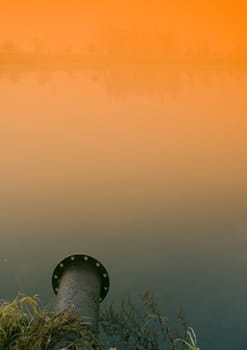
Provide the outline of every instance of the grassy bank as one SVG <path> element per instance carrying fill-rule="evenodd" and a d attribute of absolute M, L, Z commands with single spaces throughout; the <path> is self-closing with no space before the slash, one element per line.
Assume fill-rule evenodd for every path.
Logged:
<path fill-rule="evenodd" d="M 45 309 L 40 309 L 40 302 L 37 296 L 30 297 L 21 295 L 11 302 L 3 301 L 0 305 L 0 350 L 53 350 L 67 334 L 73 334 L 73 340 L 62 349 L 79 350 L 79 349 L 88 350 L 177 350 L 199 350 L 193 329 L 189 327 L 181 310 L 178 314 L 178 324 L 176 329 L 170 329 L 168 319 L 164 316 L 160 314 L 152 293 L 146 291 L 139 306 L 133 303 L 129 295 L 124 298 L 120 307 L 116 309 L 111 305 L 104 308 L 101 313 L 99 325 L 100 332 L 98 337 L 85 328 L 80 319 L 76 314 L 72 307 L 57 315 Z"/>

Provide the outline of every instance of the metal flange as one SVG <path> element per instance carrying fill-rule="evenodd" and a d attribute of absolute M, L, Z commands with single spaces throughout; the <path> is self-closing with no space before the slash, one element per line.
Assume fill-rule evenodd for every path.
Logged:
<path fill-rule="evenodd" d="M 87 266 L 91 268 L 94 267 L 99 275 L 101 283 L 100 296 L 99 302 L 103 301 L 107 294 L 109 289 L 110 283 L 109 277 L 107 271 L 103 265 L 99 261 L 88 255 L 80 254 L 76 254 L 67 257 L 57 264 L 52 275 L 52 287 L 56 295 L 59 289 L 60 282 L 65 271 L 72 267 Z"/>

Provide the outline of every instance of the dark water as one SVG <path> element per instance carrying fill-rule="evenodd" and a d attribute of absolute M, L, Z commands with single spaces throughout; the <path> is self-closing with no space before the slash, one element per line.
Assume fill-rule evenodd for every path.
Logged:
<path fill-rule="evenodd" d="M 181 303 L 198 336 L 200 349 L 221 350 L 244 349 L 247 341 L 246 309 L 247 282 L 246 273 L 247 262 L 246 179 L 247 134 L 246 69 L 234 66 L 148 65 L 132 65 L 110 64 L 87 67 L 34 67 L 29 70 L 15 66 L 6 68 L 0 73 L 0 144 L 1 177 L 0 188 L 0 222 L 1 242 L 0 251 L 1 299 L 12 299 L 20 291 L 29 295 L 38 294 L 44 304 L 52 304 L 54 298 L 51 286 L 51 274 L 57 263 L 66 256 L 75 253 L 86 253 L 99 259 L 108 269 L 112 281 L 108 301 L 118 301 L 128 289 L 137 296 L 147 288 L 153 289 L 159 300 L 163 312 L 172 318 Z"/>

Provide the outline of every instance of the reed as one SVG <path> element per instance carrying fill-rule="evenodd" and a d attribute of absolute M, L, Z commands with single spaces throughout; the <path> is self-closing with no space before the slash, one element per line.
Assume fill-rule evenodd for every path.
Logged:
<path fill-rule="evenodd" d="M 100 315 L 99 332 L 97 336 L 84 326 L 80 318 L 74 311 L 72 306 L 57 315 L 47 309 L 41 309 L 40 305 L 40 301 L 37 295 L 32 297 L 20 295 L 10 302 L 4 301 L 0 302 L 0 350 L 52 350 L 62 337 L 71 332 L 76 335 L 76 339 L 65 348 L 69 350 L 188 350 L 199 350 L 194 331 L 189 325 L 182 310 L 177 314 L 179 324 L 177 328 L 171 330 L 167 317 L 161 315 L 152 292 L 146 291 L 138 304 L 134 303 L 129 293 L 124 297 L 120 306 L 116 308 L 112 305 L 105 306 Z"/>

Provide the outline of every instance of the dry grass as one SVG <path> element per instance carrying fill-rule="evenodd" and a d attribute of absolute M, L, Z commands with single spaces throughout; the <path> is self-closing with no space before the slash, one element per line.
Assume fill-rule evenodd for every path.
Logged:
<path fill-rule="evenodd" d="M 50 312 L 46 309 L 40 309 L 40 303 L 37 296 L 29 297 L 21 295 L 11 302 L 2 302 L 0 305 L 0 350 L 52 350 L 66 338 L 72 334 L 71 342 L 68 345 L 68 340 L 65 349 L 76 350 L 107 350 L 111 349 L 124 350 L 199 350 L 193 329 L 189 327 L 182 312 L 177 316 L 180 321 L 180 329 L 170 330 L 168 323 L 168 319 L 160 314 L 152 293 L 146 291 L 142 300 L 142 306 L 138 306 L 132 302 L 130 295 L 123 299 L 120 309 L 116 310 L 112 305 L 105 307 L 101 314 L 100 321 L 100 334 L 98 338 L 85 327 L 72 308 L 67 309 L 62 313 L 56 315 Z"/>

